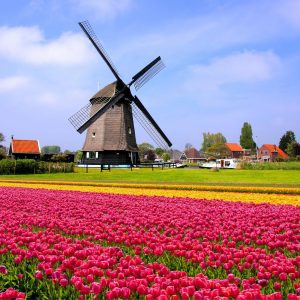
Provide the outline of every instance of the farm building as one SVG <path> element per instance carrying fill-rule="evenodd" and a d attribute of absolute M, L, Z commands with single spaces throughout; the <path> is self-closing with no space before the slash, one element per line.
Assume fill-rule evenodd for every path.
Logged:
<path fill-rule="evenodd" d="M 12 138 L 11 141 L 9 151 L 9 156 L 15 159 L 39 159 L 41 154 L 40 146 L 38 140 L 19 140 Z"/>
<path fill-rule="evenodd" d="M 237 143 L 225 143 L 225 145 L 228 149 L 230 154 L 229 156 L 232 158 L 242 158 L 244 154 L 244 149 Z"/>
<path fill-rule="evenodd" d="M 190 148 L 188 149 L 187 149 L 182 153 L 180 157 L 180 161 L 187 163 L 196 163 L 204 159 L 201 158 L 200 152 L 194 148 Z"/>
<path fill-rule="evenodd" d="M 258 150 L 258 159 L 262 161 L 275 161 L 277 158 L 282 159 L 287 159 L 288 157 L 288 155 L 281 149 L 277 146 L 273 144 L 263 144 Z"/>

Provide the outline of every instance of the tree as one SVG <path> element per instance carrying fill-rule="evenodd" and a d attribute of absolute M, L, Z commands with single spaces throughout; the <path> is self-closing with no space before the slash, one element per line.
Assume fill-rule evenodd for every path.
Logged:
<path fill-rule="evenodd" d="M 203 135 L 203 140 L 201 149 L 204 153 L 208 152 L 208 149 L 214 145 L 223 145 L 226 143 L 226 139 L 222 133 L 218 132 L 219 133 L 214 133 L 204 132 Z"/>
<path fill-rule="evenodd" d="M 171 158 L 169 153 L 168 152 L 164 152 L 161 157 L 162 157 L 162 158 L 164 161 L 165 162 L 169 161 L 170 159 Z"/>
<path fill-rule="evenodd" d="M 63 162 L 67 160 L 67 154 L 63 153 L 59 153 L 52 155 L 51 160 L 57 162 Z"/>
<path fill-rule="evenodd" d="M 138 145 L 139 151 L 139 156 L 141 161 L 146 160 L 154 160 L 155 158 L 154 146 L 146 142 L 143 143 Z"/>
<path fill-rule="evenodd" d="M 230 155 L 230 151 L 229 150 L 225 145 L 225 143 L 217 143 L 215 144 L 214 144 L 208 148 L 206 153 L 207 153 L 218 158 L 222 158 L 226 157 Z"/>
<path fill-rule="evenodd" d="M 291 157 L 295 157 L 300 156 L 300 144 L 295 141 L 291 141 L 293 142 L 289 143 L 286 149 L 286 153 Z"/>
<path fill-rule="evenodd" d="M 75 153 L 75 159 L 74 157 L 75 162 L 80 162 L 83 154 L 82 150 L 77 150 Z"/>
<path fill-rule="evenodd" d="M 156 155 L 160 157 L 161 157 L 164 152 L 165 151 L 161 148 L 156 148 L 155 151 Z"/>
<path fill-rule="evenodd" d="M 241 130 L 240 141 L 240 145 L 245 149 L 255 149 L 256 147 L 256 145 L 253 139 L 252 127 L 251 126 L 248 122 L 244 122 L 243 126 Z"/>
<path fill-rule="evenodd" d="M 6 148 L 0 145 L 0 160 L 6 158 L 7 154 L 6 152 Z"/>
<path fill-rule="evenodd" d="M 0 144 L 0 160 L 4 158 L 6 158 L 6 148 L 4 146 Z M 4 136 L 0 131 L 0 143 L 4 141 L 5 140 Z"/>
<path fill-rule="evenodd" d="M 281 138 L 279 144 L 279 148 L 286 152 L 287 152 L 287 148 L 290 143 L 296 141 L 296 139 L 295 135 L 293 131 L 286 131 L 286 132 Z"/>
<path fill-rule="evenodd" d="M 52 146 L 46 146 L 42 147 L 41 152 L 42 155 L 49 154 L 57 154 L 61 152 L 61 150 L 60 146 L 54 145 L 50 145 Z"/>

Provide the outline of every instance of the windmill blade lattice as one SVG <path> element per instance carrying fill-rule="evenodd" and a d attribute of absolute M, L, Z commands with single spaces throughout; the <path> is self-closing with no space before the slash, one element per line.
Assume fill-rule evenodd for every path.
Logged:
<path fill-rule="evenodd" d="M 136 90 L 140 89 L 143 85 L 157 74 L 164 68 L 165 68 L 165 65 L 161 59 L 160 55 L 159 57 L 158 57 L 150 63 L 144 68 L 142 70 L 132 77 L 132 80 L 129 85 L 134 84 Z"/>
<path fill-rule="evenodd" d="M 165 140 L 156 129 L 145 115 L 133 101 L 132 104 L 132 108 L 133 114 L 135 118 L 139 123 L 152 139 L 155 144 L 161 148 L 165 150 L 169 150 L 169 146 Z"/>
<path fill-rule="evenodd" d="M 98 52 L 104 60 L 112 72 L 118 80 L 121 80 L 118 72 L 117 69 L 113 63 L 111 59 L 100 42 L 97 36 L 93 30 L 89 22 L 87 20 L 85 21 L 79 23 L 79 24 L 82 29 L 90 40 Z"/>
<path fill-rule="evenodd" d="M 78 131 L 81 127 L 84 124 L 90 119 L 106 104 L 117 94 L 118 94 L 118 90 L 116 90 L 114 86 L 109 89 L 107 89 L 103 96 L 96 98 L 91 99 L 89 103 L 83 107 L 77 112 L 69 118 L 70 123 L 72 124 L 74 128 Z"/>

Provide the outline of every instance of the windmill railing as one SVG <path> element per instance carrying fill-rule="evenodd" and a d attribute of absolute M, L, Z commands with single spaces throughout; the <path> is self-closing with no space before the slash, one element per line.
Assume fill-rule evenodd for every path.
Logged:
<path fill-rule="evenodd" d="M 141 169 L 143 168 L 152 169 L 153 172 L 156 168 L 162 170 L 172 168 L 176 168 L 176 163 L 172 162 L 168 162 L 158 163 L 157 162 L 151 163 L 130 164 L 123 165 L 117 164 L 101 164 L 94 162 L 94 164 L 91 160 L 89 163 L 84 162 L 78 163 L 77 168 L 79 169 L 74 171 L 76 172 L 80 172 L 80 171 L 77 170 L 86 170 L 85 171 L 87 174 L 91 168 L 91 170 L 99 169 L 101 173 L 104 169 L 105 170 L 111 171 L 113 169 L 131 169 L 132 172 L 135 169 Z"/>

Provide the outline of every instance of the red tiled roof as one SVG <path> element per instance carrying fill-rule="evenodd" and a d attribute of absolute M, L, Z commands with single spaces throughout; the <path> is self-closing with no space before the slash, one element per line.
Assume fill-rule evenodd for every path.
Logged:
<path fill-rule="evenodd" d="M 278 152 L 278 155 L 283 158 L 288 158 L 288 155 L 282 150 L 277 146 L 273 144 L 263 144 L 262 148 L 263 147 L 264 147 L 269 150 L 270 153 L 274 152 Z"/>
<path fill-rule="evenodd" d="M 185 152 L 187 158 L 200 158 L 200 152 L 194 148 L 190 148 L 184 151 L 184 154 Z"/>
<path fill-rule="evenodd" d="M 239 144 L 235 143 L 225 143 L 225 144 L 228 148 L 230 151 L 235 152 L 243 152 L 243 149 Z"/>
<path fill-rule="evenodd" d="M 36 154 L 40 154 L 40 150 L 38 141 L 36 140 L 16 140 L 14 138 L 11 142 L 11 145 L 12 153 L 25 153 Z"/>

